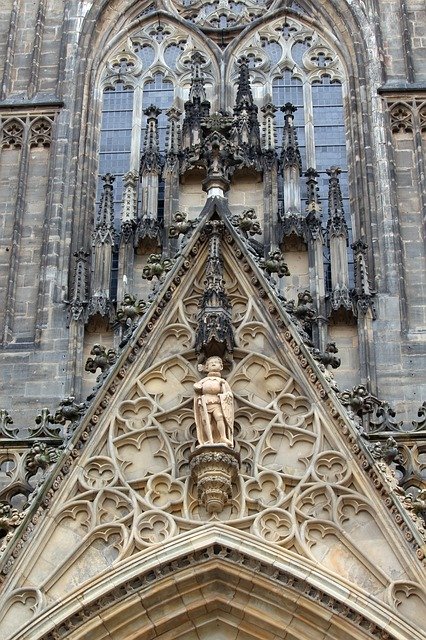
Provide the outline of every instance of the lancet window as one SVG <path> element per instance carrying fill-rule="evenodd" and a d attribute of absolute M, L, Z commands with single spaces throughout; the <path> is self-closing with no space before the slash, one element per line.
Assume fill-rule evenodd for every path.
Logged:
<path fill-rule="evenodd" d="M 146 136 L 147 120 L 146 109 L 152 105 L 158 108 L 157 127 L 159 149 L 162 153 L 165 148 L 168 119 L 167 110 L 177 101 L 182 103 L 188 96 L 190 84 L 190 56 L 196 45 L 192 38 L 174 26 L 157 21 L 154 25 L 149 25 L 133 35 L 108 60 L 102 80 L 102 109 L 98 176 L 99 174 L 97 201 L 99 205 L 102 191 L 102 182 L 101 177 L 107 173 L 114 175 L 114 211 L 116 224 L 118 224 L 124 189 L 123 176 L 130 171 L 138 173 Z M 207 76 L 206 91 L 211 93 L 212 81 L 206 68 Z"/>
<path fill-rule="evenodd" d="M 294 232 L 306 240 L 305 201 L 321 212 L 324 231 L 325 278 L 329 280 L 329 291 L 335 291 L 333 306 L 350 308 L 349 287 L 353 286 L 351 257 L 345 259 L 344 275 L 331 267 L 331 252 L 342 257 L 352 241 L 348 188 L 344 104 L 347 74 L 338 55 L 326 37 L 296 16 L 288 16 L 268 21 L 236 44 L 232 40 L 215 43 L 230 51 L 223 57 L 219 74 L 220 55 L 208 50 L 208 43 L 180 26 L 158 19 L 132 34 L 108 59 L 102 80 L 103 100 L 100 146 L 98 209 L 102 208 L 103 187 L 101 177 L 108 173 L 115 177 L 106 184 L 113 207 L 115 229 L 122 232 L 123 221 L 135 228 L 135 248 L 140 238 L 166 237 L 179 200 L 179 182 L 189 170 L 221 178 L 221 188 L 232 188 L 233 175 L 248 169 L 263 174 L 272 158 L 279 169 L 276 173 L 278 196 L 269 213 L 261 212 L 268 225 L 282 225 L 284 237 Z M 218 30 L 211 22 L 216 14 L 209 10 L 202 19 Z M 253 14 L 239 14 L 247 23 L 258 18 Z M 265 247 L 273 236 L 264 228 Z M 339 251 L 332 249 L 336 237 L 340 238 Z M 206 186 L 200 177 L 200 191 Z M 217 131 L 216 141 L 209 135 Z M 166 206 L 164 192 L 169 194 Z"/>
<path fill-rule="evenodd" d="M 318 179 L 319 195 L 326 220 L 327 216 L 328 177 L 326 170 L 333 166 L 341 168 L 340 182 L 347 225 L 351 230 L 347 174 L 348 168 L 346 148 L 343 100 L 346 88 L 346 78 L 344 68 L 337 54 L 318 32 L 287 16 L 260 29 L 236 51 L 236 59 L 243 54 L 249 58 L 253 90 L 256 103 L 261 106 L 270 100 L 278 109 L 275 115 L 276 150 L 281 153 L 283 137 L 284 114 L 279 108 L 290 101 L 297 109 L 294 114 L 294 124 L 297 134 L 303 172 L 311 166 L 320 174 Z M 301 178 L 301 199 L 306 198 L 306 182 Z M 236 63 L 232 76 L 235 83 L 238 71 Z"/>

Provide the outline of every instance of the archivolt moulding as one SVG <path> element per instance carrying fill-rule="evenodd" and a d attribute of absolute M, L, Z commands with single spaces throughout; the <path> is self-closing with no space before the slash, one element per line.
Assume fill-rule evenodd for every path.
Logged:
<path fill-rule="evenodd" d="M 97 638 L 125 640 L 129 633 L 138 640 L 170 637 L 164 632 L 174 630 L 173 638 L 188 637 L 182 634 L 215 621 L 225 629 L 231 627 L 246 630 L 245 639 L 265 637 L 259 631 L 266 628 L 277 638 L 309 640 L 314 629 L 324 630 L 324 637 L 344 637 L 349 640 L 374 638 L 384 640 L 421 640 L 423 636 L 408 623 L 401 621 L 388 606 L 380 604 L 362 591 L 296 554 L 260 542 L 249 535 L 236 531 L 230 531 L 226 525 L 215 523 L 163 545 L 160 558 L 156 549 L 145 555 L 142 566 L 140 553 L 115 567 L 113 575 L 105 574 L 38 616 L 23 632 L 15 634 L 11 640 L 58 640 L 68 638 L 80 640 L 95 632 Z M 211 637 L 201 633 L 197 638 Z M 265 622 L 265 607 L 269 614 Z M 163 606 L 167 600 L 167 612 Z M 133 634 L 136 626 L 138 635 Z"/>

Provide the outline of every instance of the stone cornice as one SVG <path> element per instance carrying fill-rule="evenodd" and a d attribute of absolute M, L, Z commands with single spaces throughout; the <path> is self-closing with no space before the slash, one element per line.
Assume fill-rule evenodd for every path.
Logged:
<path fill-rule="evenodd" d="M 402 84 L 389 84 L 381 86 L 377 90 L 379 94 L 393 94 L 397 95 L 402 94 L 411 94 L 415 95 L 420 94 L 426 94 L 426 83 L 404 83 Z"/>

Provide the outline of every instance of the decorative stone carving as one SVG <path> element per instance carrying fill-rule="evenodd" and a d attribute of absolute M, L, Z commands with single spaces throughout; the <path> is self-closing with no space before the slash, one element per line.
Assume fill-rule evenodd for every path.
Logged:
<path fill-rule="evenodd" d="M 2 128 L 1 137 L 1 141 L 0 145 L 2 149 L 21 149 L 23 145 L 24 139 L 24 125 L 22 121 L 16 118 L 12 118 L 4 123 Z"/>
<path fill-rule="evenodd" d="M 243 158 L 244 166 L 251 167 L 257 170 L 261 170 L 260 129 L 258 119 L 258 108 L 255 103 L 251 87 L 249 68 L 250 61 L 248 56 L 242 55 L 237 62 L 239 66 L 238 71 L 237 92 L 234 110 L 234 120 L 231 132 L 231 139 L 233 143 L 238 149 L 240 154 Z"/>
<path fill-rule="evenodd" d="M 349 282 L 348 257 L 347 255 L 348 231 L 343 208 L 343 200 L 340 185 L 339 176 L 341 172 L 340 168 L 334 166 L 327 170 L 329 177 L 328 203 L 329 213 L 329 219 L 327 225 L 328 242 L 330 251 L 331 277 L 331 284 L 332 288 L 331 297 L 331 310 L 336 311 L 340 308 L 348 310 L 352 310 L 352 303 L 348 286 Z"/>
<path fill-rule="evenodd" d="M 214 355 L 224 358 L 229 357 L 233 353 L 235 342 L 232 326 L 232 317 L 230 303 L 224 287 L 223 268 L 220 246 L 220 240 L 223 229 L 223 223 L 216 221 L 210 221 L 205 228 L 206 233 L 210 235 L 209 244 L 209 253 L 206 268 L 206 277 L 204 283 L 204 291 L 199 303 L 200 310 L 198 316 L 198 324 L 195 343 L 195 351 L 203 358 Z"/>
<path fill-rule="evenodd" d="M 114 204 L 113 185 L 115 181 L 115 176 L 109 173 L 102 176 L 103 185 L 103 189 L 100 203 L 98 213 L 96 218 L 94 230 L 92 236 L 92 242 L 93 246 L 107 244 L 111 246 L 115 243 L 114 222 Z"/>
<path fill-rule="evenodd" d="M 165 173 L 174 171 L 179 169 L 178 163 L 181 146 L 181 139 L 180 116 L 183 114 L 177 108 L 172 107 L 165 112 L 168 118 L 167 141 L 167 146 L 164 171 Z"/>
<path fill-rule="evenodd" d="M 263 137 L 263 149 L 266 156 L 266 165 L 270 167 L 274 165 L 276 161 L 275 146 L 276 148 L 275 124 L 274 120 L 277 107 L 271 103 L 268 103 L 261 108 L 261 112 L 264 114 Z"/>
<path fill-rule="evenodd" d="M 78 421 L 80 417 L 84 414 L 86 407 L 86 403 L 75 403 L 75 396 L 68 396 L 61 401 L 60 405 L 55 414 L 54 419 L 55 423 L 64 424 L 68 421 L 70 422 L 74 422 Z"/>
<path fill-rule="evenodd" d="M 233 148 L 229 141 L 229 131 L 226 131 L 227 136 L 218 131 L 214 131 L 205 138 L 202 146 L 200 156 L 200 164 L 206 168 L 207 176 L 202 186 L 207 193 L 217 193 L 212 189 L 218 189 L 223 192 L 229 190 L 231 171 L 235 166 L 242 165 L 242 159 L 237 157 L 237 150 Z"/>
<path fill-rule="evenodd" d="M 9 504 L 5 502 L 0 502 L 0 538 L 4 537 L 7 533 L 12 531 L 20 525 L 23 519 L 25 514 L 18 511 L 18 509 L 14 508 Z"/>
<path fill-rule="evenodd" d="M 126 236 L 125 237 L 129 235 L 129 230 L 133 229 L 136 220 L 137 206 L 137 190 L 138 174 L 134 171 L 130 171 L 123 175 L 123 196 L 121 218 L 122 233 Z"/>
<path fill-rule="evenodd" d="M 88 258 L 91 255 L 82 248 L 73 254 L 75 261 L 73 277 L 71 285 L 71 299 L 65 303 L 69 304 L 69 321 L 73 320 L 77 322 L 86 322 L 87 318 L 87 309 L 89 302 L 89 274 L 88 276 L 89 267 Z"/>
<path fill-rule="evenodd" d="M 298 109 L 288 102 L 281 109 L 284 114 L 283 143 L 282 142 L 281 162 L 283 174 L 283 200 L 284 212 L 282 216 L 283 228 L 284 237 L 293 234 L 306 239 L 306 230 L 305 221 L 301 213 L 300 178 L 302 170 L 301 156 L 299 149 L 296 130 L 294 126 L 294 113 Z"/>
<path fill-rule="evenodd" d="M 420 491 L 415 498 L 412 503 L 412 507 L 414 512 L 415 513 L 422 516 L 426 522 L 426 488 Z"/>
<path fill-rule="evenodd" d="M 413 117 L 413 113 L 411 108 L 409 105 L 402 103 L 398 103 L 393 105 L 390 111 L 391 130 L 394 134 L 403 133 L 412 133 L 414 128 Z"/>
<path fill-rule="evenodd" d="M 164 159 L 160 151 L 158 125 L 158 117 L 162 111 L 153 104 L 143 111 L 147 118 L 144 146 L 140 164 L 141 186 L 142 199 L 141 208 L 141 218 L 138 222 L 135 241 L 136 246 L 144 239 L 156 240 L 159 245 L 161 242 L 161 226 L 158 217 L 158 207 L 159 179 L 164 163 Z"/>
<path fill-rule="evenodd" d="M 416 419 L 412 421 L 412 427 L 414 431 L 418 431 L 423 429 L 426 428 L 426 400 L 418 410 L 417 417 Z"/>
<path fill-rule="evenodd" d="M 415 441 L 416 435 L 412 432 L 402 431 L 395 434 L 395 439 L 398 444 L 398 450 L 400 455 L 397 461 L 398 480 L 401 487 L 406 491 L 413 491 L 425 486 L 425 465 L 423 457 L 425 450 L 425 434 L 417 434 L 421 439 Z"/>
<path fill-rule="evenodd" d="M 143 269 L 142 276 L 144 279 L 151 280 L 155 277 L 160 280 L 164 277 L 167 272 L 171 270 L 173 263 L 171 259 L 166 258 L 162 258 L 162 254 L 151 254 L 148 259 L 147 263 Z"/>
<path fill-rule="evenodd" d="M 312 324 L 316 319 L 316 315 L 315 310 L 313 306 L 313 298 L 309 290 L 305 290 L 298 293 L 298 303 L 294 310 L 294 315 L 300 320 L 302 324 L 305 329 L 310 328 Z"/>
<path fill-rule="evenodd" d="M 370 309 L 373 320 L 376 318 L 376 311 L 374 303 L 374 296 L 376 292 L 371 287 L 368 274 L 367 255 L 367 245 L 363 237 L 350 245 L 354 252 L 355 272 L 355 286 L 351 293 L 354 303 L 354 312 L 356 316 L 361 315 L 365 315 Z"/>
<path fill-rule="evenodd" d="M 43 442 L 35 442 L 32 446 L 26 458 L 25 466 L 29 475 L 34 475 L 38 469 L 45 471 L 52 464 L 57 461 L 59 455 L 57 450 Z"/>
<path fill-rule="evenodd" d="M 294 125 L 294 113 L 298 110 L 295 106 L 289 102 L 280 108 L 284 115 L 283 144 L 282 146 L 281 159 L 284 169 L 286 167 L 294 166 L 299 169 L 299 178 L 302 170 L 302 165 L 300 152 L 298 144 L 297 135 Z M 297 206 L 296 201 L 292 205 Z M 296 208 L 299 212 L 299 207 Z"/>
<path fill-rule="evenodd" d="M 305 223 L 309 233 L 309 237 L 313 240 L 322 239 L 322 209 L 319 197 L 319 189 L 317 179 L 319 177 L 319 173 L 314 168 L 310 167 L 305 173 L 307 188 L 306 214 Z"/>
<path fill-rule="evenodd" d="M 205 80 L 202 68 L 205 62 L 204 56 L 199 51 L 194 51 L 191 56 L 190 62 L 191 74 L 191 83 L 189 97 L 184 106 L 185 110 L 185 114 L 182 129 L 182 145 L 185 150 L 193 150 L 194 153 L 193 158 L 199 153 L 199 145 L 202 137 L 201 128 L 201 123 L 203 118 L 208 117 L 210 109 L 210 103 L 207 99 L 204 87 Z"/>
<path fill-rule="evenodd" d="M 38 147 L 49 148 L 52 140 L 52 120 L 45 116 L 40 116 L 32 119 L 30 128 L 29 141 L 30 148 Z"/>
<path fill-rule="evenodd" d="M 137 223 L 135 233 L 135 245 L 137 246 L 144 240 L 155 240 L 158 246 L 162 245 L 161 244 L 161 240 L 162 226 L 159 220 L 150 214 L 145 214 Z"/>
<path fill-rule="evenodd" d="M 142 299 L 136 302 L 136 297 L 128 293 L 127 292 L 124 296 L 120 309 L 117 310 L 117 318 L 118 322 L 124 326 L 128 327 L 132 325 L 137 319 L 139 317 L 144 314 L 147 308 L 147 303 Z"/>
<path fill-rule="evenodd" d="M 245 237 L 252 236 L 257 234 L 261 234 L 261 229 L 260 224 L 254 209 L 247 209 L 242 213 L 238 215 L 233 216 L 232 220 L 232 224 L 237 227 L 238 227 Z"/>
<path fill-rule="evenodd" d="M 0 438 L 16 438 L 19 429 L 9 427 L 13 424 L 13 420 L 10 416 L 8 411 L 4 409 L 0 409 Z"/>
<path fill-rule="evenodd" d="M 58 439 L 60 432 L 60 428 L 49 426 L 56 423 L 55 416 L 51 415 L 49 408 L 43 408 L 40 413 L 35 419 L 36 427 L 30 427 L 29 434 L 31 438 L 44 439 Z"/>
<path fill-rule="evenodd" d="M 238 473 L 239 465 L 239 456 L 234 452 L 225 447 L 214 448 L 209 446 L 207 447 L 200 447 L 190 458 L 190 470 L 197 487 L 200 500 L 209 514 L 219 513 L 222 512 L 232 494 L 232 483 L 235 479 Z"/>
<path fill-rule="evenodd" d="M 143 176 L 150 174 L 158 175 L 161 169 L 162 163 L 162 158 L 159 150 L 158 127 L 158 117 L 162 110 L 154 105 L 151 105 L 143 111 L 147 118 L 147 122 L 144 145 L 144 150 L 141 156 L 140 173 Z M 153 210 L 147 212 L 153 214 Z"/>
<path fill-rule="evenodd" d="M 338 368 L 341 363 L 341 359 L 334 354 L 339 353 L 335 343 L 332 342 L 327 344 L 324 352 L 319 351 L 321 350 L 315 349 L 313 351 L 313 355 L 315 359 L 322 363 L 326 367 L 330 366 L 334 369 Z"/>
<path fill-rule="evenodd" d="M 242 29 L 249 23 L 263 15 L 271 3 L 270 0 L 241 0 L 237 3 L 230 2 L 229 0 L 222 0 L 218 3 L 213 3 L 209 0 L 196 0 L 189 3 L 182 0 L 173 0 L 173 3 L 183 18 L 195 24 L 200 28 L 209 30 L 214 29 L 221 32 L 227 29 Z M 209 35 L 215 39 L 214 33 Z"/>
<path fill-rule="evenodd" d="M 278 250 L 273 250 L 268 253 L 268 258 L 260 260 L 259 265 L 266 271 L 268 275 L 276 274 L 280 279 L 284 276 L 289 276 L 290 272 L 284 258 L 283 254 Z"/>
<path fill-rule="evenodd" d="M 378 442 L 370 444 L 369 448 L 373 458 L 377 459 L 381 459 L 385 461 L 388 465 L 394 462 L 401 462 L 401 456 L 398 450 L 397 443 L 394 438 L 390 437 L 383 443 Z"/>
<path fill-rule="evenodd" d="M 419 124 L 420 130 L 422 133 L 426 132 L 426 104 L 423 104 L 419 109 L 418 113 L 419 117 Z"/>
<path fill-rule="evenodd" d="M 92 234 L 92 265 L 93 269 L 90 299 L 87 312 L 89 317 L 99 315 L 110 320 L 114 318 L 114 307 L 110 295 L 112 257 L 116 236 L 114 228 L 114 205 L 113 184 L 116 177 L 107 172 L 102 178 L 104 185 L 98 212 Z"/>
<path fill-rule="evenodd" d="M 182 144 L 184 151 L 181 158 L 180 172 L 184 173 L 193 168 L 205 168 L 206 178 L 202 184 L 204 190 L 211 196 L 222 196 L 229 188 L 231 176 L 237 168 L 250 167 L 257 171 L 262 169 L 262 155 L 260 145 L 260 132 L 257 114 L 258 110 L 251 91 L 248 58 L 242 55 L 238 61 L 237 93 L 233 117 L 226 112 L 217 112 L 210 115 L 210 105 L 205 96 L 203 75 L 200 70 L 204 58 L 196 51 L 191 58 L 191 86 L 189 99 L 185 104 L 185 116 L 182 129 Z"/>
<path fill-rule="evenodd" d="M 180 263 L 147 322 L 121 362 L 115 378 L 108 381 L 74 443 L 76 455 L 85 447 L 77 465 L 59 472 L 54 482 L 61 487 L 61 501 L 52 501 L 39 549 L 44 559 L 55 552 L 58 560 L 39 581 L 61 597 L 69 583 L 79 589 L 87 576 L 80 568 L 95 566 L 90 558 L 96 557 L 96 576 L 137 552 L 184 533 L 183 538 L 201 527 L 212 516 L 227 523 L 228 531 L 237 530 L 279 546 L 335 573 L 337 556 L 341 578 L 380 598 L 395 576 L 407 576 L 403 555 L 395 554 L 384 529 L 389 521 L 377 507 L 380 496 L 366 490 L 362 467 L 354 462 L 362 445 L 318 372 L 292 328 L 283 329 L 285 317 L 273 301 L 270 290 L 255 268 L 246 271 L 247 259 L 224 235 L 222 276 L 233 312 L 232 327 L 239 346 L 232 371 L 226 377 L 235 401 L 234 440 L 241 459 L 241 471 L 238 475 L 238 457 L 229 446 L 221 444 L 197 445 L 192 404 L 197 374 L 192 346 L 198 322 L 198 302 L 203 291 L 204 266 L 199 264 L 200 245 L 193 244 L 186 260 Z M 369 456 L 359 457 L 374 482 L 382 481 Z M 146 353 L 147 336 L 153 330 L 157 332 L 153 352 Z M 185 270 L 194 270 L 192 283 L 184 280 Z M 79 561 L 71 565 L 68 560 L 72 553 Z M 60 483 L 67 472 L 67 487 Z M 47 505 L 55 492 L 46 494 Z M 383 489 L 383 502 L 390 495 Z M 63 532 L 73 531 L 64 541 Z M 126 377 L 127 366 L 134 372 Z M 271 318 L 277 321 L 271 331 Z M 138 368 L 131 366 L 137 357 Z"/>
<path fill-rule="evenodd" d="M 169 238 L 177 238 L 181 235 L 186 235 L 194 228 L 196 221 L 188 220 L 188 216 L 186 212 L 177 211 L 173 217 L 173 223 L 169 229 Z"/>
<path fill-rule="evenodd" d="M 223 365 L 221 358 L 217 356 L 209 357 L 204 365 L 199 365 L 199 370 L 207 372 L 207 376 L 200 381 L 194 384 L 195 395 L 194 402 L 194 412 L 197 431 L 197 438 L 199 445 L 223 444 L 233 448 L 234 401 L 230 386 L 221 376 Z"/>
<path fill-rule="evenodd" d="M 374 406 L 373 396 L 369 392 L 365 385 L 355 385 L 352 390 L 345 390 L 339 394 L 339 398 L 343 405 L 351 408 L 354 413 L 360 416 L 367 413 L 372 413 Z"/>
<path fill-rule="evenodd" d="M 110 367 L 111 365 L 115 363 L 117 356 L 115 350 L 111 349 L 107 351 L 105 347 L 99 344 L 95 344 L 89 353 L 95 357 L 91 358 L 88 358 L 85 366 L 85 370 L 92 373 L 96 373 L 97 369 L 101 369 L 102 373 L 106 372 Z"/>
<path fill-rule="evenodd" d="M 381 431 L 403 431 L 403 421 L 397 419 L 395 410 L 385 401 L 381 401 L 374 396 L 370 396 L 369 402 L 371 405 L 371 411 L 369 412 L 367 425 L 368 433 L 372 434 Z"/>

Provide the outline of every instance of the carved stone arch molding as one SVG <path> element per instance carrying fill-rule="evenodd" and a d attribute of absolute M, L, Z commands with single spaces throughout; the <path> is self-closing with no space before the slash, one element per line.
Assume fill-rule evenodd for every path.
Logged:
<path fill-rule="evenodd" d="M 139 640 L 182 638 L 198 640 L 219 637 L 225 640 L 237 637 L 246 640 L 269 637 L 279 640 L 311 640 L 314 636 L 328 639 L 367 640 L 373 637 L 382 640 L 421 640 L 423 636 L 413 624 L 401 621 L 389 606 L 373 602 L 368 594 L 294 553 L 271 547 L 240 531 L 231 531 L 223 524 L 211 523 L 200 531 L 185 534 L 178 545 L 168 542 L 161 547 L 161 560 L 155 548 L 142 559 L 139 554 L 117 565 L 114 569 L 81 588 L 44 612 L 37 611 L 37 616 L 20 632 L 12 636 L 10 640 L 82 640 L 86 638 L 125 640 L 130 637 Z M 37 595 L 21 593 L 14 598 L 24 600 L 30 597 L 37 603 Z M 412 590 L 411 585 L 398 585 L 399 592 Z"/>

